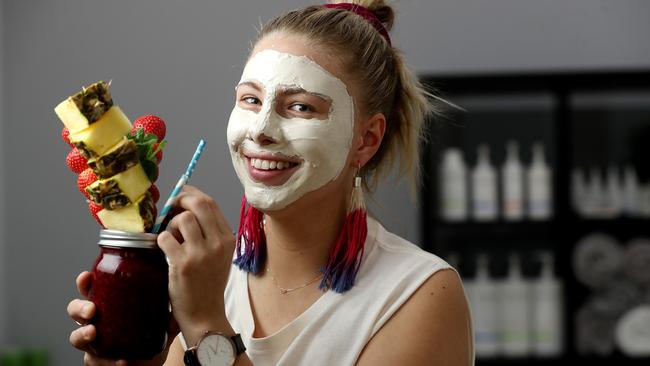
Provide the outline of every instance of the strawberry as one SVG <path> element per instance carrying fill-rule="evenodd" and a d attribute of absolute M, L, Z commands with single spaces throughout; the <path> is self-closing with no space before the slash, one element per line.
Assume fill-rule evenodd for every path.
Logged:
<path fill-rule="evenodd" d="M 152 148 L 152 152 L 153 151 L 159 150 L 155 153 L 156 160 L 158 165 L 162 161 L 163 155 L 163 151 L 162 147 L 159 148 L 160 143 L 155 143 Z"/>
<path fill-rule="evenodd" d="M 88 168 L 87 159 L 80 155 L 78 148 L 73 148 L 68 154 L 66 158 L 66 162 L 67 166 L 73 173 L 78 174 Z"/>
<path fill-rule="evenodd" d="M 94 203 L 95 202 L 89 201 L 89 203 L 88 208 L 90 212 L 94 219 L 98 222 L 100 226 L 104 227 L 101 221 L 97 215 L 97 213 L 103 209 L 103 207 Z"/>
<path fill-rule="evenodd" d="M 166 134 L 166 126 L 164 121 L 160 118 L 154 115 L 146 115 L 137 118 L 133 123 L 133 127 L 131 132 L 134 136 L 136 134 L 138 129 L 142 128 L 146 134 L 147 133 L 156 135 L 158 141 L 162 141 Z"/>
<path fill-rule="evenodd" d="M 159 190 L 156 185 L 152 184 L 148 190 L 151 195 L 154 202 L 155 203 L 159 202 L 160 194 Z"/>
<path fill-rule="evenodd" d="M 69 145 L 74 148 L 74 145 L 70 142 L 69 137 L 70 133 L 67 127 L 63 127 L 61 134 L 63 141 Z"/>
<path fill-rule="evenodd" d="M 97 177 L 92 170 L 93 169 L 88 168 L 82 172 L 81 173 L 78 177 L 77 183 L 79 191 L 85 196 L 89 199 L 90 198 L 87 193 L 86 194 L 85 188 L 96 181 L 97 181 Z"/>

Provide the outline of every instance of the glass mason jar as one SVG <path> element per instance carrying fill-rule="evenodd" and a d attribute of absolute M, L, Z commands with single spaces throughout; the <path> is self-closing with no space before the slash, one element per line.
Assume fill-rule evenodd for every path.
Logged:
<path fill-rule="evenodd" d="M 169 320 L 168 267 L 164 253 L 156 245 L 157 235 L 148 233 L 133 233 L 114 230 L 101 230 L 99 244 L 100 252 L 92 268 L 92 282 L 88 297 L 96 306 L 96 313 L 92 321 L 96 328 L 97 337 L 90 345 L 93 352 L 101 357 L 116 359 L 150 359 L 164 350 L 167 340 L 167 332 Z"/>

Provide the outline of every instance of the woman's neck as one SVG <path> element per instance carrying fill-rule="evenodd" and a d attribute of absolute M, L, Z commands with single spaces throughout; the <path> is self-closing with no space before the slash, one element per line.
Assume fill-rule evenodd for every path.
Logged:
<path fill-rule="evenodd" d="M 346 214 L 347 199 L 328 199 L 326 194 L 321 200 L 316 197 L 310 197 L 308 193 L 303 198 L 286 208 L 278 212 L 271 212 L 265 216 L 265 230 L 267 242 L 267 267 L 280 284 L 284 287 L 298 286 L 314 277 L 326 263 L 332 246 L 335 242 Z M 342 197 L 339 193 L 333 197 Z"/>

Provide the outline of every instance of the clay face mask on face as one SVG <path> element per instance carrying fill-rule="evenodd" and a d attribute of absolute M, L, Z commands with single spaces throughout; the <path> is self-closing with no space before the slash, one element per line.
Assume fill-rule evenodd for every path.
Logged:
<path fill-rule="evenodd" d="M 261 210 L 279 210 L 294 202 L 305 194 L 318 189 L 338 177 L 345 165 L 352 141 L 354 117 L 353 101 L 344 83 L 309 58 L 267 49 L 255 54 L 246 65 L 240 83 L 251 82 L 262 87 L 264 98 L 259 111 L 245 110 L 236 104 L 231 114 L 227 130 L 227 137 L 234 168 L 244 187 L 248 203 Z M 322 96 L 331 102 L 329 112 L 324 119 L 313 118 L 309 119 L 280 115 L 276 103 L 276 98 L 283 90 L 302 88 L 309 93 Z M 282 185 L 268 185 L 254 180 L 251 176 L 251 160 L 244 153 L 251 155 L 260 154 L 275 154 L 279 161 L 288 159 L 280 157 L 288 157 L 298 165 L 287 170 L 286 174 L 293 172 Z M 252 163 L 263 167 L 274 166 L 272 161 L 260 162 L 256 160 Z M 266 142 L 260 146 L 257 137 L 266 136 Z"/>

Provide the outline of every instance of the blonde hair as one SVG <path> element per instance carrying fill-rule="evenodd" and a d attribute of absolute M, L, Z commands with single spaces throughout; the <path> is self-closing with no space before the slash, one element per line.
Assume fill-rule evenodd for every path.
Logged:
<path fill-rule="evenodd" d="M 383 113 L 387 121 L 385 134 L 379 149 L 361 170 L 367 190 L 375 189 L 379 177 L 391 169 L 396 160 L 399 160 L 399 175 L 408 177 L 411 187 L 415 189 L 420 173 L 419 147 L 420 139 L 423 135 L 424 122 L 428 115 L 437 112 L 427 98 L 433 94 L 425 90 L 406 63 L 404 57 L 396 48 L 392 47 L 368 21 L 349 10 L 327 8 L 320 6 L 309 6 L 304 8 L 291 11 L 272 20 L 262 27 L 254 44 L 268 34 L 279 32 L 297 33 L 304 36 L 315 45 L 335 50 L 340 57 L 344 72 L 354 78 L 361 93 L 360 100 L 354 100 L 362 113 L 368 115 Z M 394 22 L 394 10 L 383 0 L 349 0 L 348 2 L 363 6 L 372 12 L 389 32 Z"/>

